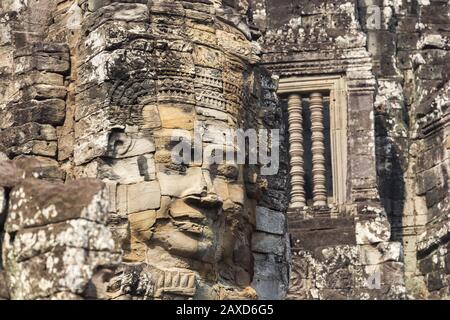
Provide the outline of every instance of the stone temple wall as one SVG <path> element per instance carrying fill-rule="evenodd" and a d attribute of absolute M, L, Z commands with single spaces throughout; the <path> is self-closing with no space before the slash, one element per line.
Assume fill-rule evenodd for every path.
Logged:
<path fill-rule="evenodd" d="M 346 75 L 348 83 L 348 113 L 351 117 L 353 112 L 375 112 L 369 117 L 355 116 L 359 123 L 366 120 L 375 123 L 375 138 L 366 139 L 358 127 L 349 122 L 349 146 L 359 154 L 359 148 L 365 148 L 368 141 L 374 141 L 375 152 L 369 150 L 364 152 L 376 157 L 376 182 L 382 210 L 386 212 L 391 231 L 390 246 L 402 243 L 403 251 L 398 258 L 404 261 L 404 271 L 399 261 L 391 260 L 386 266 L 386 276 L 398 275 L 398 280 L 404 272 L 407 297 L 414 298 L 448 297 L 448 262 L 447 247 L 448 194 L 446 116 L 448 101 L 448 35 L 450 19 L 448 1 L 361 0 L 357 1 L 255 1 L 254 18 L 263 35 L 260 40 L 263 50 L 263 60 L 270 70 L 282 77 L 335 73 Z M 306 246 L 318 247 L 324 232 L 313 219 L 303 230 L 309 230 L 314 237 L 302 239 Z M 371 87 L 373 91 L 359 96 L 358 100 L 352 100 L 354 82 L 357 87 Z M 323 287 L 354 288 L 349 282 L 342 284 L 319 284 L 319 299 Z M 364 176 L 367 169 L 350 163 L 350 175 L 358 177 L 358 171 Z M 363 254 L 355 257 L 354 264 L 365 264 Z M 310 287 L 306 286 L 295 290 L 304 292 Z M 298 223 L 294 222 L 292 228 L 297 233 Z M 374 161 L 368 159 L 366 165 L 374 166 Z M 369 291 L 367 298 L 377 294 L 373 291 Z M 342 236 L 336 243 L 345 243 Z M 370 263 L 384 261 L 377 258 Z M 387 282 L 394 286 L 395 282 L 391 279 Z M 335 228 L 336 223 L 325 223 Z M 302 261 L 303 270 L 309 270 Z M 369 129 L 367 138 L 374 131 Z M 351 225 L 340 230 L 352 229 Z M 303 279 L 312 277 L 303 274 Z"/>
<path fill-rule="evenodd" d="M 95 298 L 110 299 L 362 299 L 448 298 L 450 286 L 448 152 L 450 148 L 447 124 L 449 99 L 450 5 L 448 0 L 91 0 L 2 0 L 0 4 L 0 258 L 0 299 Z M 347 118 L 345 200 L 337 211 L 289 210 L 289 136 L 285 95 L 277 93 L 279 80 L 304 77 L 338 75 L 344 79 Z M 280 129 L 280 143 L 269 140 L 268 149 L 273 152 L 279 147 L 280 158 L 278 175 L 264 175 L 262 163 L 242 165 L 233 160 L 217 166 L 209 158 L 240 147 L 223 133 L 240 129 Z M 184 163 L 172 163 L 172 151 L 179 146 L 188 158 Z M 193 149 L 204 151 L 197 157 Z"/>
<path fill-rule="evenodd" d="M 263 49 L 262 62 L 275 74 L 282 78 L 324 75 L 342 75 L 347 83 L 344 94 L 347 101 L 347 157 L 346 198 L 345 205 L 338 213 L 324 214 L 313 211 L 310 215 L 295 211 L 289 213 L 289 229 L 293 253 L 291 265 L 291 280 L 289 298 L 332 299 L 404 298 L 406 293 L 403 276 L 404 267 L 401 244 L 391 240 L 391 231 L 386 212 L 380 200 L 377 184 L 374 107 L 378 85 L 372 56 L 367 47 L 367 36 L 360 24 L 357 1 L 256 1 L 254 19 L 262 33 L 260 43 Z"/>

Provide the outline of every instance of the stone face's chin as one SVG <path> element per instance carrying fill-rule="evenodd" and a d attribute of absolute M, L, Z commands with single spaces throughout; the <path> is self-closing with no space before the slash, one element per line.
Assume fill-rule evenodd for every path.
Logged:
<path fill-rule="evenodd" d="M 188 260 L 190 264 L 207 263 L 213 265 L 217 263 L 220 259 L 220 255 L 216 254 L 221 246 L 220 241 L 220 229 L 223 224 L 222 205 L 222 201 L 216 194 L 205 194 L 203 197 L 193 194 L 181 199 L 174 199 L 163 203 L 164 208 L 159 211 L 157 222 L 153 225 L 151 237 L 145 241 L 145 245 L 150 250 L 154 249 L 159 247 L 167 252 L 171 257 L 167 257 L 168 260 L 179 260 L 184 261 Z"/>
<path fill-rule="evenodd" d="M 198 241 L 185 233 L 174 230 L 172 231 L 156 232 L 153 239 L 155 244 L 159 244 L 170 253 L 176 255 L 187 258 L 196 258 L 198 251 Z"/>

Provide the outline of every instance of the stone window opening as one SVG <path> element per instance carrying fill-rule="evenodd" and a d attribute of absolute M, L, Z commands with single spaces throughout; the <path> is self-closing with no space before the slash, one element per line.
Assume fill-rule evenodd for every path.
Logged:
<path fill-rule="evenodd" d="M 310 208 L 338 212 L 346 201 L 347 149 L 347 108 L 345 84 L 345 77 L 337 76 L 328 76 L 293 78 L 284 78 L 280 80 L 278 93 L 284 98 L 287 104 L 289 139 L 290 173 L 291 186 L 290 205 L 290 210 L 304 210 Z"/>

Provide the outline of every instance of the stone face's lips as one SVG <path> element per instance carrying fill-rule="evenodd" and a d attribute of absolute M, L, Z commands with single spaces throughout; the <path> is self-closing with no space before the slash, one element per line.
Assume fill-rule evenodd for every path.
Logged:
<path fill-rule="evenodd" d="M 205 196 L 190 196 L 183 198 L 185 199 L 187 203 L 196 204 L 200 206 L 200 207 L 215 208 L 219 207 L 223 204 L 223 200 L 221 199 L 216 195 L 212 194 L 209 194 Z"/>

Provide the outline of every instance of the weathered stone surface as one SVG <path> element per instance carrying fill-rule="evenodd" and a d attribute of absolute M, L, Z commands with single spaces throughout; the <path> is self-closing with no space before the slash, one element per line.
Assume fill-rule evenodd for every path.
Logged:
<path fill-rule="evenodd" d="M 42 125 L 35 123 L 27 123 L 27 124 L 20 126 L 12 128 L 8 128 L 2 131 L 0 137 L 0 145 L 6 148 L 10 148 L 14 146 L 19 146 L 25 143 L 34 140 L 56 141 L 56 132 L 55 128 L 51 126 L 46 124 Z"/>
<path fill-rule="evenodd" d="M 286 226 L 286 220 L 284 215 L 280 212 L 275 211 L 262 207 L 257 207 L 256 214 L 256 230 L 281 235 L 285 234 Z"/>
<path fill-rule="evenodd" d="M 10 197 L 10 211 L 7 218 L 5 229 L 8 233 L 17 231 L 21 228 L 31 228 L 64 221 L 70 219 L 85 219 L 95 221 L 100 223 L 104 223 L 106 218 L 103 213 L 107 210 L 108 203 L 105 199 L 105 193 L 102 183 L 87 179 L 80 179 L 68 185 L 60 183 L 49 183 L 44 181 L 31 179 L 26 179 L 18 184 L 11 190 Z"/>
<path fill-rule="evenodd" d="M 364 245 L 360 247 L 361 263 L 367 265 L 374 265 L 383 263 L 389 261 L 394 261 L 398 262 L 402 260 L 403 254 L 401 244 L 396 242 L 381 242 L 375 247 L 368 245 Z"/>
<path fill-rule="evenodd" d="M 156 105 L 146 105 L 145 107 L 144 105 L 142 112 L 144 124 L 143 127 L 146 128 L 159 128 L 161 125 L 161 120 L 160 118 L 158 109 Z"/>
<path fill-rule="evenodd" d="M 19 267 L 0 271 L 0 275 L 17 279 L 10 297 L 70 299 L 86 298 L 141 299 L 224 299 L 283 298 L 288 288 L 288 262 L 291 270 L 288 299 L 403 299 L 406 292 L 410 298 L 448 298 L 449 180 L 448 140 L 450 55 L 448 4 L 445 0 L 428 1 L 274 0 L 165 1 L 127 0 L 7 1 L 0 5 L 0 79 L 0 160 L 16 159 L 0 164 L 0 227 L 6 218 L 7 237 L 12 235 L 9 262 Z M 323 89 L 324 122 L 315 115 L 304 123 L 305 158 L 306 176 L 306 208 L 285 214 L 290 202 L 288 182 L 297 182 L 288 163 L 290 143 L 299 138 L 286 134 L 290 126 L 284 94 L 276 95 L 278 84 L 292 77 L 298 82 L 316 80 L 313 87 L 328 85 L 320 76 L 340 78 L 342 87 Z M 182 164 L 172 162 L 175 129 L 185 130 L 184 155 L 195 156 L 194 147 L 222 152 L 226 129 L 280 129 L 279 171 L 273 176 L 260 176 L 261 164 L 229 165 L 208 163 L 206 153 Z M 95 275 L 92 268 L 114 260 L 109 241 L 96 241 L 109 238 L 106 219 L 110 225 L 112 237 L 125 254 L 121 269 L 103 268 Z M 65 236 L 69 237 L 67 258 L 79 257 L 79 263 L 70 273 L 72 261 L 62 261 Z M 303 94 L 304 113 L 308 113 L 311 88 L 292 89 Z M 366 282 L 381 271 L 381 287 L 373 289 Z M 83 177 L 96 177 L 107 183 L 108 191 L 98 182 L 79 180 Z M 317 193 L 321 195 L 323 207 L 313 206 Z M 0 278 L 0 298 L 10 296 L 10 288 L 2 291 Z M 325 175 L 322 158 L 317 156 L 325 146 Z M 326 132 L 324 146 L 319 139 L 323 126 Z M 309 131 L 314 131 L 314 148 L 310 146 Z M 291 239 L 291 251 L 287 246 L 287 233 Z M 323 195 L 324 176 L 328 194 Z M 28 238 L 37 239 L 28 248 Z M 197 146 L 188 143 L 198 137 Z M 236 149 L 234 141 L 227 146 Z"/>
<path fill-rule="evenodd" d="M 279 255 L 283 255 L 286 246 L 285 237 L 273 235 L 260 232 L 255 232 L 252 237 L 252 251 L 259 253 L 267 253 Z"/>
<path fill-rule="evenodd" d="M 195 111 L 193 106 L 189 105 L 184 106 L 180 105 L 159 105 L 158 110 L 159 110 L 159 114 L 163 128 L 174 129 L 179 129 L 192 130 L 194 127 L 194 118 L 195 120 L 194 111 Z"/>
<path fill-rule="evenodd" d="M 48 298 L 55 295 L 59 292 L 69 291 L 80 299 L 86 287 L 96 268 L 104 265 L 108 265 L 115 261 L 110 252 L 102 252 L 96 253 L 77 248 L 65 248 L 63 252 L 56 249 L 52 252 L 48 252 L 10 267 L 16 268 L 17 274 L 7 270 L 10 295 L 11 299 L 25 299 Z M 67 270 L 71 270 L 68 274 Z"/>
<path fill-rule="evenodd" d="M 39 178 L 52 181 L 62 181 L 64 178 L 64 174 L 58 166 L 57 162 L 51 159 L 39 157 L 20 157 L 12 161 L 0 161 L 0 186 L 12 188 L 21 182 L 25 178 Z"/>
<path fill-rule="evenodd" d="M 372 219 L 364 219 L 356 222 L 356 240 L 357 244 L 376 244 L 382 242 L 388 241 L 391 235 L 390 226 L 387 217 L 380 216 Z"/>
<path fill-rule="evenodd" d="M 163 270 L 151 267 L 145 264 L 136 264 L 132 265 L 125 265 L 120 268 L 117 277 L 112 278 L 108 291 L 112 293 L 112 298 L 117 299 L 123 297 L 126 299 L 136 294 L 145 298 L 150 298 L 154 297 L 161 298 L 173 297 L 178 295 L 191 297 L 195 295 L 197 289 L 195 281 L 196 277 L 195 273 L 186 271 L 182 269 L 178 270 Z M 131 288 L 138 288 L 138 292 L 133 292 Z"/>
<path fill-rule="evenodd" d="M 186 173 L 170 172 L 157 172 L 158 180 L 161 186 L 161 194 L 163 195 L 176 197 L 181 198 L 191 195 L 200 195 L 205 192 L 207 187 L 203 177 L 202 168 L 193 168 L 187 169 Z"/>
<path fill-rule="evenodd" d="M 1 167 L 6 167 L 17 177 L 4 182 L 10 190 L 6 221 L 4 221 L 4 240 L 2 244 L 4 270 L 0 273 L 8 287 L 0 286 L 0 296 L 15 299 L 82 299 L 88 285 L 96 272 L 107 266 L 113 266 L 120 262 L 120 254 L 117 249 L 110 230 L 106 225 L 107 217 L 107 204 L 106 193 L 102 183 L 94 180 L 82 179 L 66 184 L 36 179 L 41 176 L 46 179 L 46 162 L 33 159 L 27 162 L 18 160 L 3 162 Z M 7 194 L 2 187 L 2 197 Z"/>
<path fill-rule="evenodd" d="M 93 138 L 79 139 L 74 146 L 74 160 L 76 164 L 81 165 L 86 163 L 90 161 L 96 157 L 103 156 L 107 152 L 108 146 L 108 140 L 109 136 L 107 132 L 99 132 L 92 137 Z"/>
<path fill-rule="evenodd" d="M 32 100 L 25 105 L 26 106 L 16 105 L 12 106 L 11 117 L 4 117 L 0 123 L 0 127 L 5 128 L 12 126 L 22 125 L 30 122 L 34 122 L 42 124 L 50 124 L 55 126 L 60 125 L 64 122 L 65 116 L 65 104 L 64 100 L 58 99 L 47 99 L 42 101 L 38 100 Z"/>
<path fill-rule="evenodd" d="M 317 248 L 341 245 L 356 245 L 355 228 L 355 223 L 354 219 L 348 218 L 337 218 L 318 217 L 315 219 L 298 219 L 294 216 L 290 216 L 289 227 L 292 240 L 291 247 L 294 249 L 301 248 L 301 249 L 313 251 Z"/>
<path fill-rule="evenodd" d="M 255 276 L 253 279 L 252 285 L 258 294 L 259 299 L 279 300 L 284 299 L 287 291 L 286 284 L 287 286 L 288 281 L 287 277 L 288 273 L 287 271 L 288 265 L 287 261 L 280 261 L 272 255 L 265 255 L 256 253 L 254 254 L 255 260 Z"/>
<path fill-rule="evenodd" d="M 134 184 L 127 186 L 127 193 L 128 213 L 143 211 L 151 209 L 158 209 L 160 206 L 160 201 L 161 193 L 160 188 L 158 182 L 142 182 L 140 183 Z"/>
<path fill-rule="evenodd" d="M 137 183 L 145 181 L 155 180 L 156 176 L 155 162 L 151 155 L 141 155 L 141 156 L 119 159 L 104 159 L 104 162 L 99 165 L 99 169 L 98 178 L 107 179 L 114 181 L 120 181 L 121 183 L 128 184 Z"/>
<path fill-rule="evenodd" d="M 257 106 L 262 106 L 266 96 L 274 97 L 275 85 L 268 85 L 264 92 L 260 89 L 261 75 L 258 64 L 258 47 L 252 38 L 248 15 L 249 3 L 244 2 L 230 6 L 208 1 L 171 3 L 164 1 L 150 2 L 91 1 L 80 6 L 82 18 L 76 18 L 80 34 L 66 35 L 66 40 L 75 50 L 70 50 L 71 66 L 66 109 L 73 108 L 71 117 L 66 117 L 58 144 L 58 157 L 75 179 L 85 176 L 100 178 L 106 182 L 110 198 L 108 206 L 116 239 L 124 250 L 125 269 L 129 271 L 122 281 L 132 274 L 145 288 L 146 274 L 169 279 L 174 266 L 180 267 L 180 274 L 191 274 L 200 289 L 168 283 L 162 291 L 150 290 L 145 298 L 195 297 L 200 298 L 255 298 L 255 291 L 249 287 L 253 271 L 251 240 L 255 222 L 255 208 L 262 196 L 258 188 L 262 187 L 279 196 L 272 186 L 261 182 L 248 186 L 243 182 L 244 168 L 209 164 L 205 154 L 190 163 L 179 164 L 172 161 L 172 151 L 176 143 L 172 138 L 176 129 L 187 130 L 187 136 L 194 137 L 193 129 L 203 134 L 202 147 L 209 149 L 224 130 L 237 129 L 243 125 L 258 128 L 263 116 L 255 113 Z M 133 289 L 125 293 L 119 290 L 118 297 L 130 296 L 142 298 L 142 291 Z M 207 280 L 209 274 L 220 275 L 216 283 Z M 278 126 L 273 119 L 263 127 Z M 266 84 L 272 83 L 270 75 L 264 74 Z M 274 111 L 263 107 L 265 117 Z M 47 96 L 57 94 L 54 90 L 45 92 Z M 192 153 L 192 146 L 186 146 L 187 153 Z M 281 122 L 281 115 L 276 115 L 276 121 Z M 284 236 L 277 226 L 274 231 Z M 58 25 L 53 27 L 55 32 L 60 32 Z M 280 276 L 276 281 L 287 281 Z"/>

